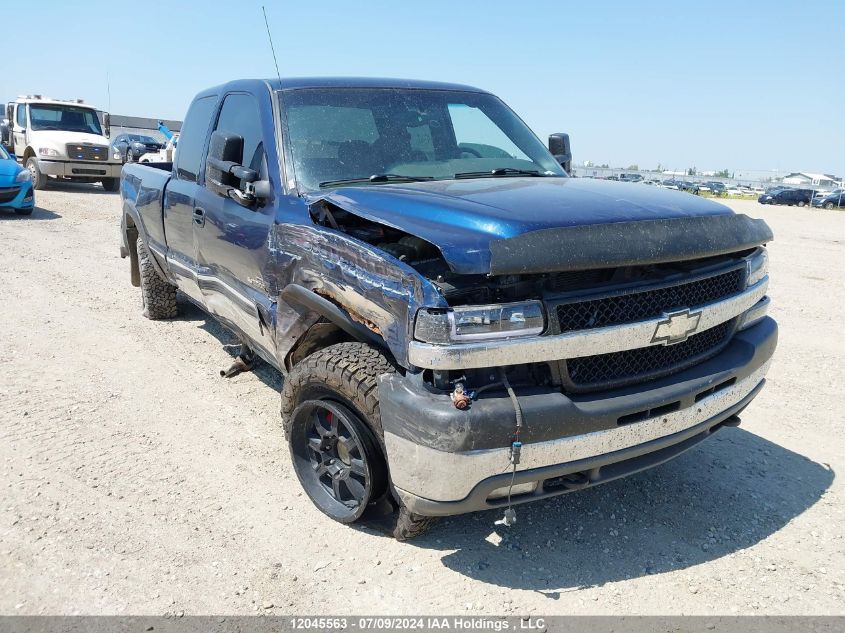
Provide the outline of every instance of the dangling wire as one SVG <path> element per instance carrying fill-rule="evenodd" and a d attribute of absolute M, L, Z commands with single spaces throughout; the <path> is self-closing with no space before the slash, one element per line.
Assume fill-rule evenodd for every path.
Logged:
<path fill-rule="evenodd" d="M 516 422 L 516 426 L 511 445 L 510 452 L 510 460 L 512 467 L 511 480 L 508 488 L 507 501 L 507 507 L 502 521 L 507 526 L 513 525 L 516 521 L 516 514 L 512 507 L 512 503 L 511 499 L 517 466 L 520 461 L 522 442 L 520 441 L 519 434 L 523 424 L 523 414 L 517 397 L 509 381 L 504 368 L 500 368 L 502 382 L 506 389 L 514 407 Z"/>

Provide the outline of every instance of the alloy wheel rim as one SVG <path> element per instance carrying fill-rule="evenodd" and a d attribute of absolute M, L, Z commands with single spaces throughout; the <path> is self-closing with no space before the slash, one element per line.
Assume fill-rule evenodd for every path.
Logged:
<path fill-rule="evenodd" d="M 334 407 L 315 406 L 309 415 L 305 437 L 310 465 L 317 482 L 332 499 L 353 512 L 366 503 L 370 495 L 371 484 L 362 442 L 354 428 L 342 412 Z"/>

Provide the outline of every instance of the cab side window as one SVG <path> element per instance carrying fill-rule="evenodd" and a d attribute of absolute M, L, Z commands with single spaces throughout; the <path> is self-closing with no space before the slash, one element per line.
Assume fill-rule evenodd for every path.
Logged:
<path fill-rule="evenodd" d="M 18 126 L 22 128 L 26 128 L 26 105 L 18 104 L 16 110 L 16 121 Z"/>
<path fill-rule="evenodd" d="M 217 100 L 217 96 L 207 96 L 195 100 L 189 108 L 181 133 L 177 157 L 176 174 L 179 179 L 193 182 L 197 181 L 209 126 L 212 118 Z"/>
<path fill-rule="evenodd" d="M 227 95 L 223 102 L 215 129 L 243 137 L 243 155 L 242 162 L 243 166 L 258 172 L 262 180 L 267 178 L 267 170 L 259 107 L 254 95 L 236 93 Z"/>

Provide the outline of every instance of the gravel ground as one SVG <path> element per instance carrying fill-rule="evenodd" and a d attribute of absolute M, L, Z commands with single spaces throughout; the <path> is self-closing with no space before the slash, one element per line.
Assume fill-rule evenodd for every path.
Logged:
<path fill-rule="evenodd" d="M 742 427 L 725 431 L 665 466 L 584 492 L 518 508 L 519 523 L 511 529 L 494 526 L 498 512 L 450 518 L 419 540 L 400 544 L 368 528 L 345 528 L 323 517 L 300 491 L 284 444 L 278 416 L 280 377 L 268 367 L 226 381 L 217 375 L 237 351 L 233 337 L 187 303 L 177 321 L 151 322 L 141 317 L 139 291 L 129 285 L 129 266 L 118 254 L 119 197 L 92 186 L 67 187 L 38 193 L 39 207 L 31 217 L 0 216 L 2 356 L 0 368 L 0 614 L 247 614 L 251 613 L 374 614 L 443 613 L 548 614 L 810 614 L 845 613 L 844 489 L 834 472 L 845 467 L 845 414 L 841 393 L 845 339 L 840 333 L 845 297 L 845 214 L 733 202 L 734 209 L 768 219 L 777 237 L 771 248 L 773 314 L 781 325 L 781 342 L 767 388 L 744 414 Z"/>

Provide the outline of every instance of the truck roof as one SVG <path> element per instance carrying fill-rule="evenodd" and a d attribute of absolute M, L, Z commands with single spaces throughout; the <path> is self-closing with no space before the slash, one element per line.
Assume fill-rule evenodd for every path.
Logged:
<path fill-rule="evenodd" d="M 30 95 L 26 96 L 19 96 L 13 101 L 17 103 L 35 103 L 51 105 L 71 105 L 96 110 L 96 106 L 86 103 L 80 99 L 72 99 L 64 100 L 47 97 L 43 97 L 39 95 Z"/>
<path fill-rule="evenodd" d="M 256 84 L 263 84 L 273 90 L 289 90 L 305 88 L 393 88 L 466 91 L 482 93 L 486 91 L 467 85 L 420 80 L 387 78 L 345 77 L 298 77 L 300 78 L 246 79 L 236 80 L 206 90 L 198 95 L 217 94 L 221 92 L 240 89 L 257 88 Z"/>

